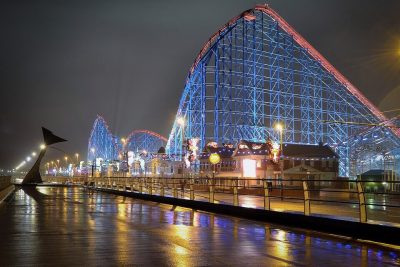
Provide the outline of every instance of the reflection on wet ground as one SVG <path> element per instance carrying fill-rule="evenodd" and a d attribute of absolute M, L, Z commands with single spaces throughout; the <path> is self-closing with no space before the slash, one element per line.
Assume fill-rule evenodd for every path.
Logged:
<path fill-rule="evenodd" d="M 293 230 L 289 230 L 268 224 L 208 213 L 193 211 L 189 209 L 96 192 L 91 192 L 81 188 L 40 187 L 16 191 L 14 198 L 0 207 L 0 266 L 25 266 L 29 265 L 46 266 L 98 265 L 105 266 L 132 265 L 147 266 L 389 266 L 400 265 L 399 252 L 393 249 L 358 243 L 347 240 Z"/>

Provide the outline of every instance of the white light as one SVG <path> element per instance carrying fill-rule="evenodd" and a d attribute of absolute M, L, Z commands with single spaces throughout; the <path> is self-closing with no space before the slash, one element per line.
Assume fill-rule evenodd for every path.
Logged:
<path fill-rule="evenodd" d="M 41 144 L 40 147 L 41 151 L 42 150 L 46 148 L 45 144 Z"/>
<path fill-rule="evenodd" d="M 256 176 L 256 160 L 248 159 L 244 159 L 243 162 L 243 176 L 246 177 L 255 178 Z"/>
<path fill-rule="evenodd" d="M 182 126 L 185 124 L 185 121 L 183 117 L 179 117 L 177 120 L 177 123 Z"/>
<path fill-rule="evenodd" d="M 27 159 L 25 160 L 29 162 L 31 159 L 31 157 L 29 156 L 26 158 Z"/>
<path fill-rule="evenodd" d="M 36 152 L 32 152 L 32 156 L 36 156 Z"/>
<path fill-rule="evenodd" d="M 283 129 L 283 125 L 281 123 L 277 123 L 275 126 L 275 128 L 276 130 L 281 132 Z"/>

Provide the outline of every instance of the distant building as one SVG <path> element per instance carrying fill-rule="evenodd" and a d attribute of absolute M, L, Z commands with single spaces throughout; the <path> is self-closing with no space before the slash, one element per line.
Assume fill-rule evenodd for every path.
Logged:
<path fill-rule="evenodd" d="M 283 179 L 289 182 L 289 185 L 300 186 L 300 182 L 293 180 L 300 180 L 304 179 L 315 180 L 329 180 L 334 179 L 338 176 L 339 164 L 339 156 L 327 145 L 312 145 L 284 144 L 282 154 L 283 160 L 274 161 L 270 145 L 263 143 L 258 143 L 242 140 L 236 147 L 230 146 L 209 146 L 204 149 L 199 158 L 200 164 L 200 169 L 199 173 L 201 177 L 215 177 L 219 178 L 224 177 L 253 178 L 255 179 L 245 184 L 251 186 L 261 186 L 261 179 L 266 178 L 273 179 L 278 183 L 281 179 L 283 170 Z M 218 153 L 221 159 L 220 163 L 214 165 L 210 163 L 209 158 L 212 153 Z M 325 182 L 321 182 L 314 186 L 323 186 Z"/>
<path fill-rule="evenodd" d="M 359 175 L 358 176 L 357 178 L 362 181 L 366 181 L 363 184 L 366 191 L 378 191 L 387 190 L 396 191 L 396 192 L 400 191 L 400 185 L 397 183 L 392 183 L 392 181 L 399 181 L 397 180 L 398 174 L 393 170 L 373 169 L 365 172 Z"/>
<path fill-rule="evenodd" d="M 290 185 L 299 185 L 299 182 L 290 182 L 290 180 L 299 180 L 303 179 L 316 180 L 331 180 L 338 177 L 339 167 L 339 156 L 327 145 L 320 144 L 316 145 L 290 144 L 285 144 L 283 147 L 283 159 L 280 163 L 283 170 L 283 176 L 286 181 L 289 180 Z M 280 177 L 280 170 L 274 173 L 275 177 L 276 178 Z M 322 182 L 317 185 L 322 186 L 327 182 Z"/>

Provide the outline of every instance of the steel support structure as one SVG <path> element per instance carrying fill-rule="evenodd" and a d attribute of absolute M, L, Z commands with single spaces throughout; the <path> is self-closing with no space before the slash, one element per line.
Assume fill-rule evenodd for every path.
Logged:
<path fill-rule="evenodd" d="M 157 153 L 160 148 L 164 146 L 167 140 L 166 138 L 154 132 L 147 130 L 135 130 L 130 133 L 126 139 L 126 144 L 125 151 L 141 152 L 140 153 L 145 151 L 150 154 Z"/>
<path fill-rule="evenodd" d="M 89 138 L 87 160 L 91 162 L 97 158 L 101 158 L 104 162 L 114 160 L 118 158 L 118 155 L 121 148 L 117 137 L 113 136 L 106 122 L 103 117 L 97 116 L 95 121 Z"/>
<path fill-rule="evenodd" d="M 132 151 L 141 153 L 145 151 L 151 154 L 157 153 L 161 146 L 165 146 L 167 139 L 157 133 L 147 130 L 135 130 L 130 133 L 126 139 L 125 145 L 122 143 L 120 138 L 112 134 L 106 122 L 103 117 L 99 116 L 98 115 L 93 125 L 88 144 L 88 149 L 87 160 L 93 162 L 94 159 L 98 158 L 102 158 L 104 162 L 109 162 L 115 160 L 121 159 L 123 151 L 124 152 Z"/>
<path fill-rule="evenodd" d="M 273 129 L 276 122 L 284 123 L 283 139 L 285 143 L 311 144 L 326 143 L 337 148 L 337 152 L 340 156 L 340 176 L 350 176 L 350 156 L 352 148 L 342 142 L 358 134 L 363 127 L 353 124 L 329 124 L 322 121 L 345 121 L 372 123 L 387 123 L 387 127 L 393 125 L 374 105 L 303 38 L 282 18 L 268 6 L 262 5 L 246 11 L 231 20 L 215 33 L 204 45 L 190 69 L 175 119 L 185 117 L 184 129 L 175 120 L 167 144 L 167 152 L 172 156 L 182 155 L 182 131 L 186 138 L 199 137 L 201 148 L 210 140 L 222 143 L 235 143 L 242 139 L 261 142 L 268 138 L 279 140 L 278 132 Z M 389 147 L 395 148 L 399 146 L 400 131 L 393 126 L 385 129 L 385 139 Z"/>

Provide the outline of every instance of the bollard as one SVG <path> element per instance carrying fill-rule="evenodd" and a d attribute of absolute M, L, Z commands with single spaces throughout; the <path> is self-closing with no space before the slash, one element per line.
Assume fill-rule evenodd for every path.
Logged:
<path fill-rule="evenodd" d="M 311 211 L 310 200 L 310 193 L 308 187 L 307 181 L 303 181 L 304 200 L 304 215 L 310 215 Z"/>
<path fill-rule="evenodd" d="M 237 177 L 234 181 L 233 179 L 233 200 L 234 206 L 239 206 L 239 202 L 238 187 L 238 179 Z"/>
<path fill-rule="evenodd" d="M 264 196 L 264 209 L 266 210 L 270 210 L 270 206 L 269 189 L 268 182 L 267 180 L 263 180 Z"/>
<path fill-rule="evenodd" d="M 209 179 L 210 183 L 209 188 L 209 201 L 210 203 L 214 203 L 214 184 L 213 186 L 214 181 L 213 179 Z"/>
<path fill-rule="evenodd" d="M 365 194 L 363 186 L 361 181 L 357 181 L 356 183 L 359 200 L 360 221 L 362 223 L 366 223 L 367 221 L 367 215 L 365 198 Z"/>
<path fill-rule="evenodd" d="M 190 180 L 190 200 L 194 200 L 195 199 L 194 192 L 194 180 L 192 177 Z"/>

